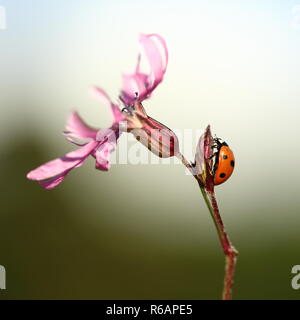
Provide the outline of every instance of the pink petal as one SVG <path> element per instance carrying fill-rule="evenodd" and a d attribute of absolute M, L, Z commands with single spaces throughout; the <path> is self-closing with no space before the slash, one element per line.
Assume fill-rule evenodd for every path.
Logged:
<path fill-rule="evenodd" d="M 76 141 L 71 137 L 67 137 L 66 140 L 75 145 L 79 147 L 81 147 L 87 144 L 88 143 L 81 143 Z M 66 132 L 65 134 L 67 134 Z"/>
<path fill-rule="evenodd" d="M 156 34 L 144 35 L 143 33 L 140 37 L 140 41 L 143 46 L 154 77 L 154 81 L 152 91 L 162 80 L 167 67 L 168 61 L 168 52 L 166 44 L 163 38 Z M 157 41 L 162 48 L 164 52 L 161 52 L 156 42 Z"/>
<path fill-rule="evenodd" d="M 133 74 L 124 74 L 123 77 L 122 98 L 124 101 L 126 105 L 133 105 L 137 98 L 143 97 L 143 96 L 147 95 L 148 83 L 148 75 L 140 73 L 137 73 Z M 138 96 L 135 95 L 137 94 Z"/>
<path fill-rule="evenodd" d="M 124 120 L 122 113 L 119 108 L 118 105 L 114 104 L 110 98 L 104 90 L 100 88 L 95 86 L 96 87 L 92 87 L 91 90 L 92 94 L 103 103 L 110 107 L 112 111 L 114 119 L 114 123 L 118 123 Z"/>
<path fill-rule="evenodd" d="M 111 107 L 114 119 L 114 123 L 116 124 L 119 123 L 125 119 L 122 112 L 121 111 L 117 105 L 112 104 Z"/>
<path fill-rule="evenodd" d="M 100 146 L 97 150 L 95 154 L 96 156 L 96 168 L 103 171 L 108 171 L 110 168 L 110 155 L 116 148 L 116 144 L 107 142 L 101 145 Z"/>
<path fill-rule="evenodd" d="M 69 153 L 64 157 L 51 161 L 47 163 L 28 173 L 27 176 L 28 179 L 36 181 L 40 181 L 48 179 L 52 179 L 49 181 L 41 184 L 47 188 L 51 188 L 57 185 L 63 181 L 65 175 L 71 170 L 76 167 L 81 166 L 86 159 L 95 149 L 98 146 L 99 142 L 93 141 L 82 147 Z"/>
<path fill-rule="evenodd" d="M 47 181 L 43 181 L 39 182 L 40 185 L 47 190 L 49 190 L 53 189 L 59 185 L 65 178 L 67 174 L 68 173 L 61 175 L 55 178 L 51 179 Z"/>
<path fill-rule="evenodd" d="M 145 99 L 149 97 L 152 92 L 163 79 L 164 74 L 165 74 L 168 62 L 168 53 L 165 41 L 158 35 L 154 34 L 140 36 L 140 41 L 144 49 L 148 62 L 150 66 L 150 73 L 148 74 L 142 73 L 140 70 L 140 64 L 141 56 L 139 55 L 135 73 L 131 74 L 127 74 L 123 76 L 123 81 L 122 92 L 121 96 L 125 103 L 129 105 L 134 103 L 136 99 L 136 93 L 138 93 L 138 99 L 140 102 Z"/>
<path fill-rule="evenodd" d="M 111 142 L 116 142 L 117 138 L 117 134 L 116 130 L 111 129 L 113 128 L 109 128 L 107 129 L 99 130 L 97 134 L 96 140 L 102 144 L 108 141 Z"/>
<path fill-rule="evenodd" d="M 102 130 L 98 132 L 97 137 L 97 141 L 101 141 L 101 142 L 94 155 L 96 159 L 96 168 L 105 171 L 109 170 L 110 166 L 110 154 L 116 150 L 117 140 L 119 138 L 120 134 L 118 131 L 110 129 L 105 129 L 107 130 Z"/>
<path fill-rule="evenodd" d="M 67 121 L 65 134 L 81 139 L 92 138 L 90 139 L 96 140 L 96 135 L 98 131 L 98 130 L 92 128 L 85 123 L 82 119 L 77 112 L 73 111 L 75 112 L 71 112 Z"/>
<path fill-rule="evenodd" d="M 94 86 L 95 87 L 91 87 L 91 93 L 98 99 L 103 103 L 107 105 L 109 108 L 113 103 L 112 101 L 106 92 L 102 89 L 98 87 Z"/>

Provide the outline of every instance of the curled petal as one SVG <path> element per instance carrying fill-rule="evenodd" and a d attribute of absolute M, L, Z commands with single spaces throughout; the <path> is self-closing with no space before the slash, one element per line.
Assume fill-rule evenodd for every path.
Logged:
<path fill-rule="evenodd" d="M 96 159 L 96 168 L 103 171 L 108 171 L 110 168 L 110 154 L 116 150 L 117 140 L 121 134 L 117 131 L 112 129 L 107 129 L 105 130 L 100 130 L 97 135 L 97 139 L 100 143 L 94 154 L 94 155 Z"/>
<path fill-rule="evenodd" d="M 63 182 L 67 174 L 67 173 L 63 174 L 62 174 L 57 177 L 54 178 L 46 181 L 39 181 L 39 183 L 44 189 L 49 190 L 53 189 L 58 186 L 61 182 Z"/>
<path fill-rule="evenodd" d="M 95 86 L 91 88 L 91 93 L 103 103 L 107 105 L 109 108 L 113 103 L 112 101 L 106 92 L 102 89 L 98 87 Z"/>
<path fill-rule="evenodd" d="M 151 72 L 153 73 L 154 81 L 151 89 L 154 90 L 155 88 L 162 80 L 167 67 L 168 61 L 168 52 L 166 44 L 163 38 L 156 34 L 145 35 L 143 33 L 140 37 L 140 41 L 143 46 L 151 68 Z M 163 51 L 162 53 L 159 47 L 160 45 Z"/>
<path fill-rule="evenodd" d="M 85 123 L 82 119 L 77 112 L 73 111 L 69 116 L 68 120 L 67 121 L 65 134 L 76 138 L 83 139 L 89 138 L 95 140 L 98 130 L 92 128 Z"/>
<path fill-rule="evenodd" d="M 168 53 L 165 41 L 158 35 L 154 34 L 146 35 L 142 34 L 140 37 L 140 41 L 144 49 L 146 57 L 148 61 L 150 68 L 149 74 L 143 73 L 140 70 L 140 64 L 141 56 L 139 55 L 135 73 L 131 74 L 127 74 L 123 76 L 123 84 L 121 97 L 124 102 L 129 105 L 134 104 L 137 98 L 140 102 L 148 98 L 153 91 L 162 80 L 167 68 L 168 60 Z M 135 95 L 138 94 L 138 97 Z"/>
<path fill-rule="evenodd" d="M 45 164 L 32 171 L 27 174 L 27 178 L 35 181 L 39 181 L 42 186 L 47 189 L 51 189 L 55 187 L 62 182 L 67 174 L 73 169 L 82 165 L 87 158 L 98 146 L 99 142 L 93 141 L 78 149 L 69 153 L 65 156 L 61 158 L 56 159 Z M 48 181 L 42 181 L 46 179 Z"/>
<path fill-rule="evenodd" d="M 68 141 L 73 144 L 79 147 L 81 147 L 87 144 L 88 143 L 83 143 L 75 141 L 73 137 L 67 137 L 67 141 Z M 65 134 L 67 134 L 66 132 Z"/>
<path fill-rule="evenodd" d="M 124 118 L 121 111 L 118 106 L 119 105 L 114 104 L 106 92 L 102 89 L 98 87 L 95 86 L 91 88 L 91 90 L 92 94 L 103 103 L 109 107 L 110 108 L 111 108 L 114 119 L 114 123 L 118 123 L 124 120 Z"/>
<path fill-rule="evenodd" d="M 140 73 L 136 73 L 134 74 L 125 74 L 124 73 L 123 78 L 122 101 L 127 105 L 133 105 L 138 97 L 139 98 L 145 95 L 146 95 L 148 87 L 148 75 Z"/>

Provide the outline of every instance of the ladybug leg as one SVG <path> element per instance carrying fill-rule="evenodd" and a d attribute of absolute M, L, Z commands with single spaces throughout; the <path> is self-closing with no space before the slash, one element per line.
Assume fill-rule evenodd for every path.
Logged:
<path fill-rule="evenodd" d="M 220 138 L 215 137 L 213 140 L 215 143 L 214 145 L 216 148 L 221 146 L 223 144 L 220 142 Z"/>
<path fill-rule="evenodd" d="M 211 157 L 209 157 L 209 161 L 210 160 L 217 156 L 218 152 L 214 152 L 216 153 L 213 153 Z"/>

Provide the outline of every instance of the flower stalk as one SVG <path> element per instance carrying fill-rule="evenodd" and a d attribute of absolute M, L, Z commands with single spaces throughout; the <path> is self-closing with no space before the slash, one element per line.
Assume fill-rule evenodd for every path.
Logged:
<path fill-rule="evenodd" d="M 180 152 L 177 156 L 182 162 L 185 167 L 189 170 L 197 181 L 204 199 L 212 218 L 218 233 L 219 238 L 225 257 L 225 272 L 222 299 L 225 300 L 232 300 L 232 289 L 234 281 L 235 269 L 237 260 L 238 252 L 233 246 L 227 233 L 219 210 L 214 190 L 214 187 L 212 183 L 211 166 L 212 166 L 211 159 L 211 145 L 212 141 L 210 127 L 208 127 L 203 135 L 200 139 L 196 158 L 198 158 L 195 164 L 190 163 Z"/>
<path fill-rule="evenodd" d="M 225 257 L 225 273 L 223 290 L 222 299 L 225 300 L 232 300 L 232 289 L 234 281 L 235 269 L 237 260 L 238 252 L 233 246 L 227 233 L 222 219 L 219 210 L 216 198 L 214 192 L 209 192 L 204 188 L 200 185 L 199 185 L 202 194 L 206 204 L 212 217 L 218 233 L 220 241 Z"/>

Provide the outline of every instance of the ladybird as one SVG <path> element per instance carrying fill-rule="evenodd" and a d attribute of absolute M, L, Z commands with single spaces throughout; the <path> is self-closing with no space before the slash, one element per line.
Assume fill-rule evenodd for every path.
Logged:
<path fill-rule="evenodd" d="M 229 179 L 233 172 L 235 165 L 235 158 L 233 152 L 230 148 L 227 143 L 219 138 L 214 138 L 215 145 L 212 147 L 216 148 L 216 152 L 214 154 L 213 176 L 214 178 L 214 185 L 219 185 L 223 183 L 227 180 Z"/>

